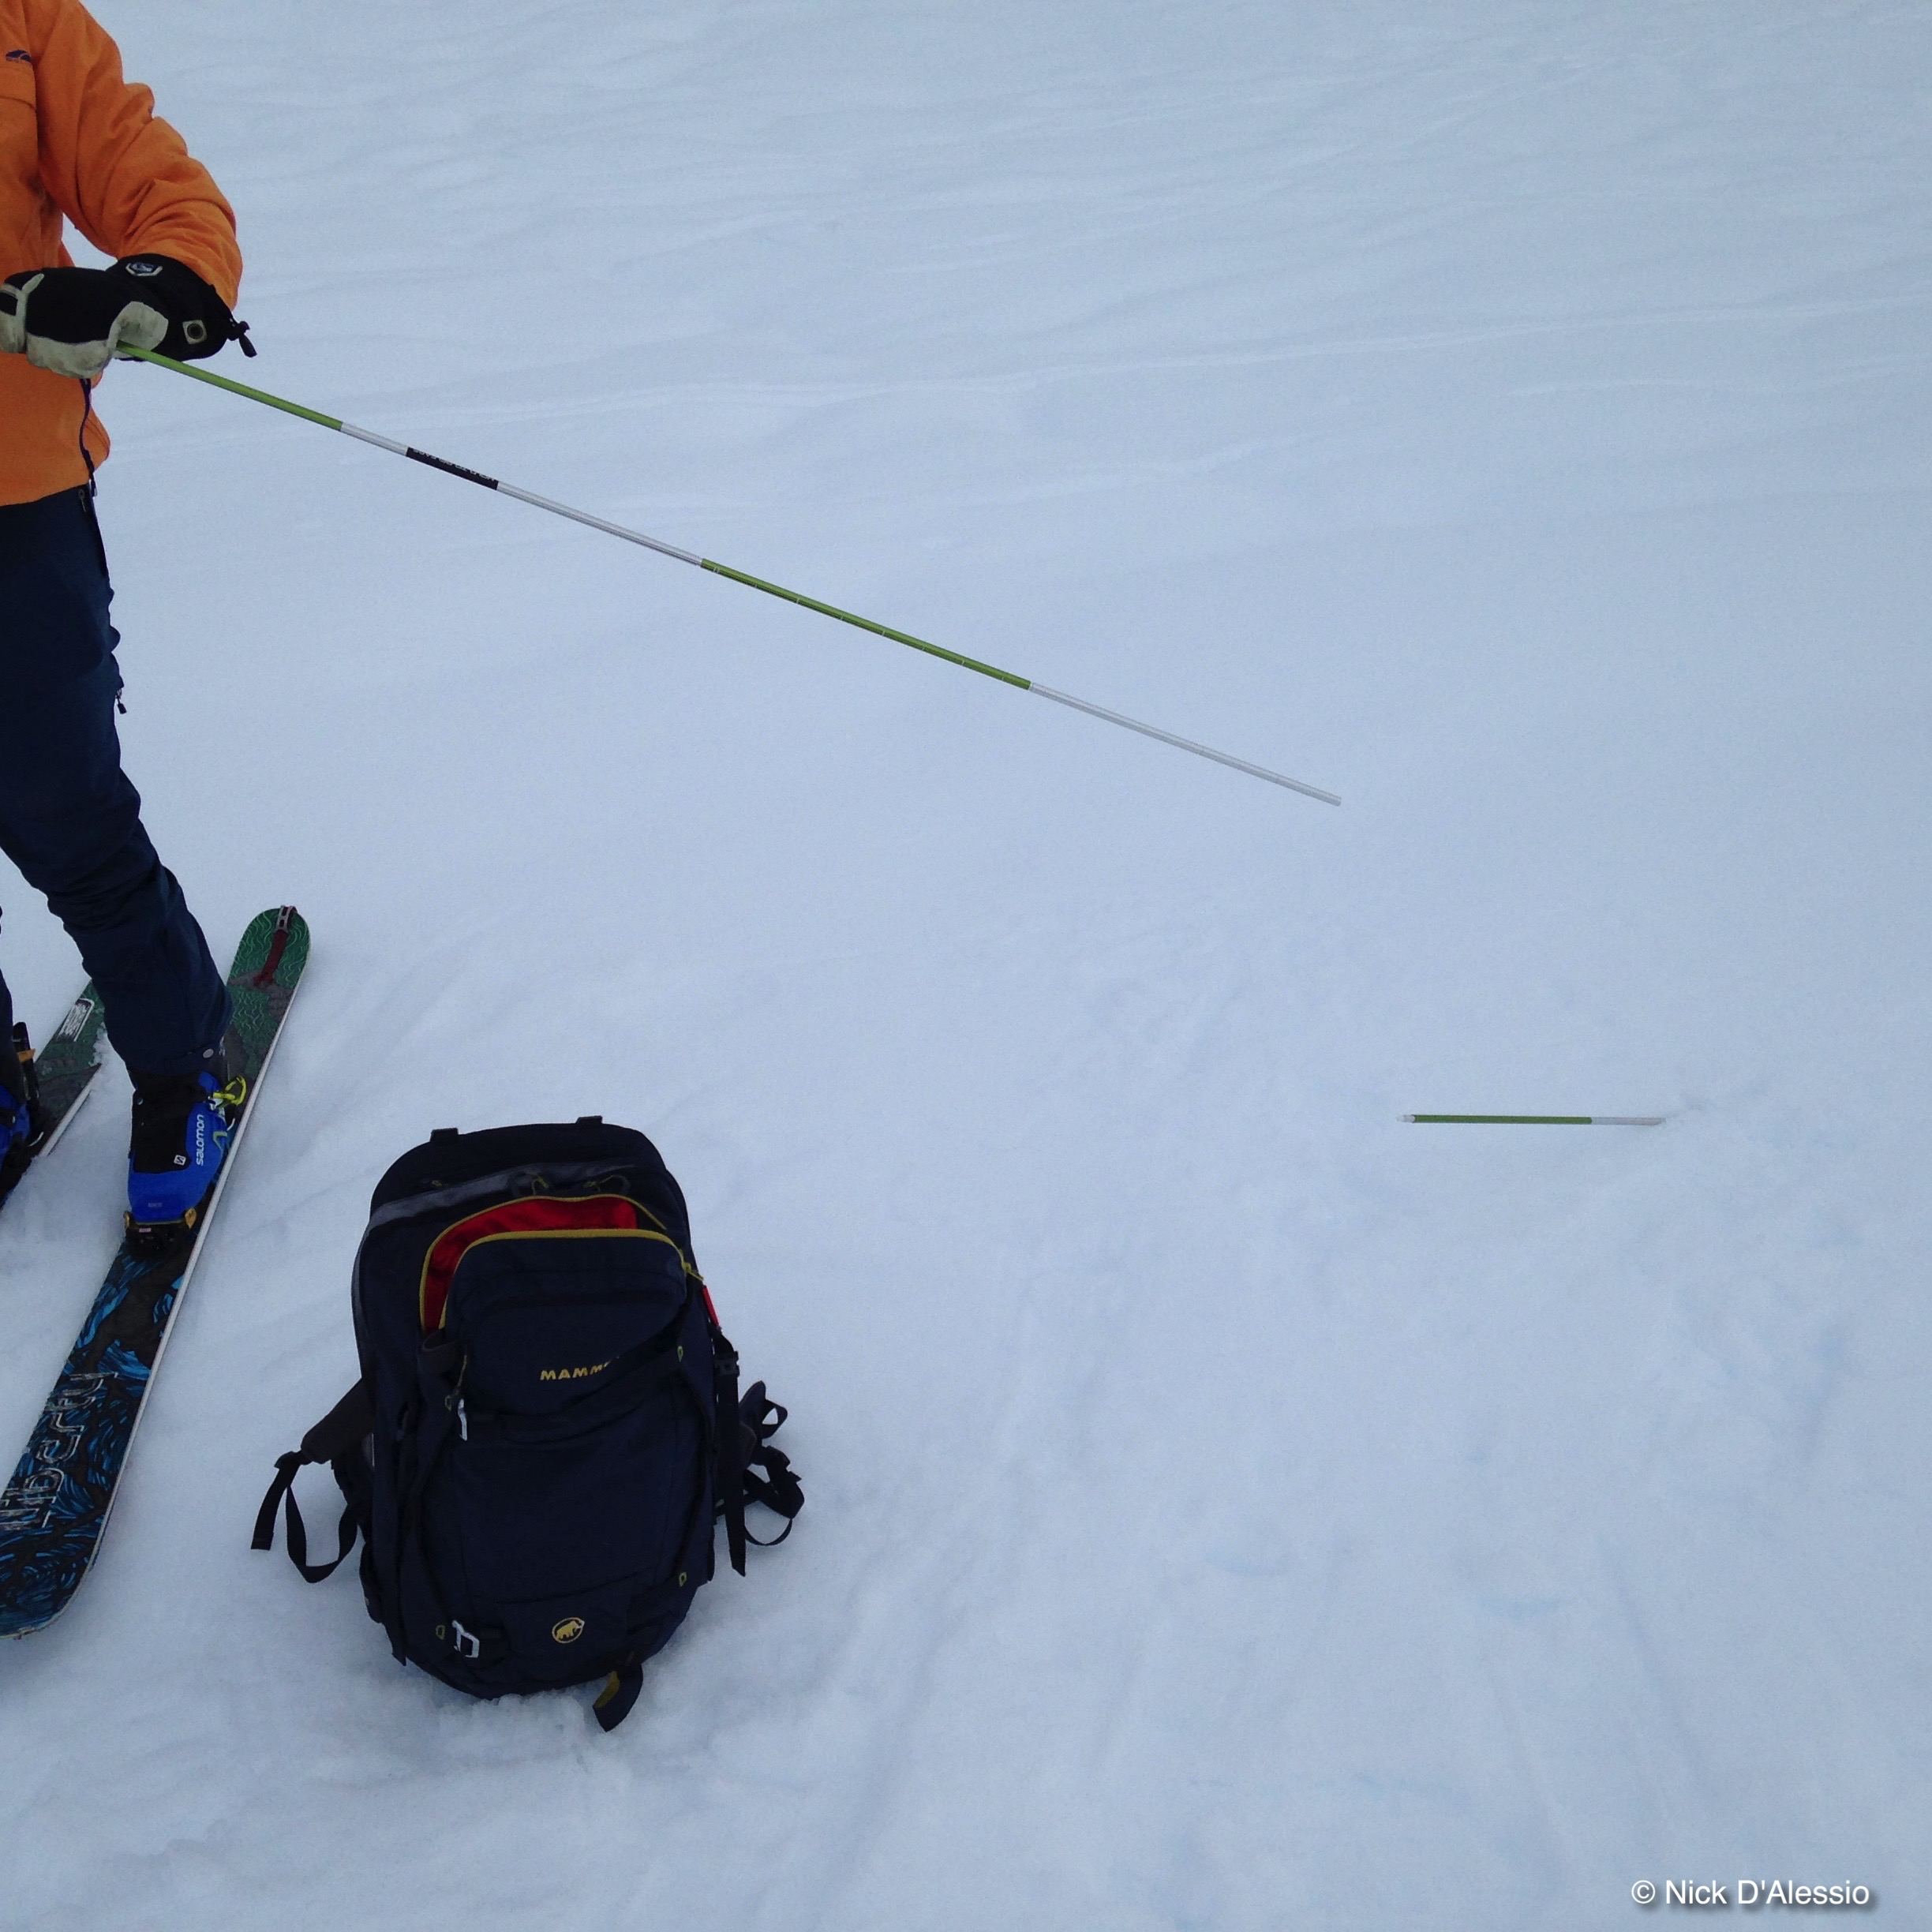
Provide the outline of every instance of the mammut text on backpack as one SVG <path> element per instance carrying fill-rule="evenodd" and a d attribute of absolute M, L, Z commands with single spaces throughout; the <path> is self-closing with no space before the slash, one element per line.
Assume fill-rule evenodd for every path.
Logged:
<path fill-rule="evenodd" d="M 369 1614 L 385 1628 L 394 1653 L 468 1694 L 485 1698 L 605 1679 L 595 1711 L 605 1730 L 620 1723 L 638 1695 L 642 1663 L 668 1642 L 713 1568 L 713 1524 L 724 1516 L 732 1567 L 744 1571 L 747 1497 L 791 1521 L 803 1503 L 798 1480 L 769 1439 L 786 1416 L 757 1383 L 739 1397 L 737 1361 L 695 1266 L 683 1193 L 645 1136 L 589 1118 L 574 1124 L 438 1133 L 395 1163 L 379 1183 L 354 1270 L 351 1299 L 362 1379 L 278 1466 L 256 1525 L 255 1548 L 270 1548 L 279 1503 L 290 1559 L 309 1582 L 326 1578 L 363 1537 L 361 1576 Z M 335 1558 L 312 1565 L 291 1485 L 301 1466 L 329 1462 L 346 1499 Z"/>

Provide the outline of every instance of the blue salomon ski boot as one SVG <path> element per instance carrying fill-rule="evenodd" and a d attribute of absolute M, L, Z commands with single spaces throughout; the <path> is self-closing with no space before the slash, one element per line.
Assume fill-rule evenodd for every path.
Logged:
<path fill-rule="evenodd" d="M 23 1175 L 41 1139 L 41 1124 L 35 1103 L 32 1054 L 23 1024 L 14 1026 L 15 1056 L 10 1063 L 5 1054 L 0 1054 L 0 1200 L 4 1200 Z"/>
<path fill-rule="evenodd" d="M 190 1242 L 219 1174 L 245 1096 L 246 1080 L 227 1078 L 226 1043 L 214 1053 L 212 1068 L 186 1076 L 135 1076 L 129 1172 L 128 1236 L 138 1253 L 160 1256 Z"/>

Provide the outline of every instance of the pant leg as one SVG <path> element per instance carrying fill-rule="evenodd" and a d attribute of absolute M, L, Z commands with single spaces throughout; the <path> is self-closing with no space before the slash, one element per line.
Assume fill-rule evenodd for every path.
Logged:
<path fill-rule="evenodd" d="M 12 1050 L 13 1012 L 10 994 L 3 976 L 0 975 L 0 1082 L 17 1100 L 24 1099 L 18 1061 Z"/>
<path fill-rule="evenodd" d="M 103 998 L 109 1038 L 129 1067 L 144 1074 L 196 1072 L 227 1028 L 230 1008 L 226 986 L 174 876 L 163 865 L 139 818 L 139 796 L 122 769 L 114 705 L 121 684 L 107 612 L 110 593 L 89 503 L 79 492 L 0 510 L 0 629 L 9 647 L 0 650 L 0 847 L 66 926 Z M 36 635 L 49 643 L 46 658 L 34 656 Z"/>

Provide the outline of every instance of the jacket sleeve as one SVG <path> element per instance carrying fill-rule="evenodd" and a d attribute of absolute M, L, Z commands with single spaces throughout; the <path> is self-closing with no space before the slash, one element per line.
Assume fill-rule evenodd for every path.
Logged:
<path fill-rule="evenodd" d="M 231 306 L 238 298 L 242 265 L 232 208 L 206 170 L 189 155 L 182 138 L 167 122 L 155 117 L 151 90 L 125 80 L 118 46 L 77 0 L 27 0 L 30 46 L 36 69 L 41 182 L 64 213 L 95 247 L 117 257 L 147 251 L 175 258 L 203 276 Z"/>

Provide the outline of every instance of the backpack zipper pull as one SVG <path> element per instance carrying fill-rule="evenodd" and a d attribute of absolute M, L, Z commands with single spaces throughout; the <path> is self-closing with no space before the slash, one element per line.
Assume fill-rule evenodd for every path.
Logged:
<path fill-rule="evenodd" d="M 460 1439 L 465 1442 L 468 1440 L 467 1432 L 466 1409 L 463 1399 L 458 1395 L 455 1405 Z"/>

